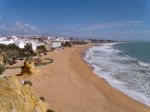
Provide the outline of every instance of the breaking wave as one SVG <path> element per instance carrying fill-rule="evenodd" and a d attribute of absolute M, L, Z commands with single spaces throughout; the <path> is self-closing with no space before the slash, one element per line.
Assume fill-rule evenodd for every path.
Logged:
<path fill-rule="evenodd" d="M 145 63 L 138 60 L 137 59 L 125 54 L 124 52 L 114 48 L 114 44 L 103 44 L 103 45 L 90 48 L 86 53 L 85 58 L 84 56 L 85 61 L 89 64 L 94 68 L 94 72 L 100 77 L 104 78 L 111 86 L 117 89 L 118 89 L 127 95 L 138 101 L 147 105 L 150 106 L 150 65 L 149 63 Z"/>

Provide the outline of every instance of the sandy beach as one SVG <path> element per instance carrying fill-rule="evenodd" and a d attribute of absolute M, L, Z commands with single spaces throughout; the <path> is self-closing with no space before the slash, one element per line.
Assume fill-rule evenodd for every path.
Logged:
<path fill-rule="evenodd" d="M 111 87 L 105 80 L 100 78 L 93 73 L 92 68 L 87 65 L 83 60 L 81 57 L 81 52 L 83 52 L 88 48 L 91 46 L 87 46 L 83 45 L 85 46 L 76 46 L 71 48 L 59 49 L 53 52 L 49 52 L 45 57 L 51 58 L 55 61 L 52 63 L 47 65 L 36 67 L 40 70 L 41 74 L 41 75 L 34 76 L 24 79 L 32 81 L 32 85 L 34 90 L 37 94 L 40 98 L 40 96 L 44 97 L 44 98 L 48 105 L 48 107 L 56 112 L 150 112 L 150 107 L 148 107 L 136 101 L 125 95 L 119 91 Z M 10 69 L 12 70 L 8 70 L 4 73 L 13 73 L 18 74 L 16 73 L 21 71 L 20 70 Z M 21 77 L 20 80 L 22 79 Z"/>

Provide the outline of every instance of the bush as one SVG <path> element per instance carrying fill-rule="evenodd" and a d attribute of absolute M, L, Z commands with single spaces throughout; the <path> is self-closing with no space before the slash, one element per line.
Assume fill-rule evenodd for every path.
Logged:
<path fill-rule="evenodd" d="M 71 47 L 72 45 L 72 43 L 67 41 L 63 43 L 62 41 L 61 46 L 63 47 Z"/>
<path fill-rule="evenodd" d="M 0 44 L 0 51 L 4 53 L 4 58 L 3 62 L 6 64 L 11 62 L 15 57 L 15 59 L 18 58 L 22 58 L 23 60 L 23 57 L 35 56 L 37 54 L 33 51 L 32 46 L 32 45 L 28 43 L 27 43 L 23 49 L 20 48 L 14 44 L 4 45 L 5 44 Z"/>
<path fill-rule="evenodd" d="M 23 52 L 23 57 L 35 56 L 36 54 L 33 50 L 32 48 L 32 44 L 27 43 L 24 47 L 23 50 L 22 54 Z"/>
<path fill-rule="evenodd" d="M 37 46 L 37 48 L 36 48 L 38 52 L 39 53 L 48 52 L 48 51 L 44 45 L 39 45 L 41 46 Z"/>
<path fill-rule="evenodd" d="M 3 45 L 5 44 L 0 44 L 0 48 L 3 53 L 4 51 L 4 62 L 5 64 L 10 62 L 12 58 L 17 57 L 19 57 L 19 53 L 23 50 L 21 49 L 17 46 L 15 44 Z"/>

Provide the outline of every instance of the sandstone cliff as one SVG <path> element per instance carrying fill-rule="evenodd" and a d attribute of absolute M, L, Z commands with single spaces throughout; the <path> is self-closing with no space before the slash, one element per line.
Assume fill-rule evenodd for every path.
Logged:
<path fill-rule="evenodd" d="M 20 84 L 21 83 L 17 80 L 16 76 L 9 76 L 11 77 L 6 77 L 0 78 L 0 112 L 46 112 L 46 105 L 43 101 L 39 99 L 33 91 L 31 86 L 27 84 L 26 85 Z"/>

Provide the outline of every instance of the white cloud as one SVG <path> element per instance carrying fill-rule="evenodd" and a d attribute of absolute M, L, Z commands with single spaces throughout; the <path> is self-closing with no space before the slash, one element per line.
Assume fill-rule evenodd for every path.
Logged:
<path fill-rule="evenodd" d="M 2 33 L 4 32 L 9 34 L 11 33 L 18 34 L 23 34 L 28 33 L 29 34 L 36 33 L 40 32 L 40 29 L 32 25 L 26 23 L 18 22 L 20 21 L 16 22 L 15 24 L 7 25 L 0 25 L 1 34 Z"/>
<path fill-rule="evenodd" d="M 19 22 L 17 22 L 12 26 L 14 27 L 12 27 L 8 30 L 15 31 L 19 31 L 27 33 L 30 32 L 35 32 L 39 31 L 39 29 L 32 25 L 24 23 L 22 23 L 18 21 Z"/>
<path fill-rule="evenodd" d="M 59 27 L 59 28 L 64 29 L 72 29 L 85 27 L 85 25 L 81 24 L 73 24 L 75 25 L 71 24 L 67 24 L 69 25 L 64 25 Z"/>
<path fill-rule="evenodd" d="M 135 25 L 143 23 L 143 21 L 135 20 L 137 21 L 130 21 L 116 22 L 102 23 L 93 24 L 87 25 L 80 24 L 70 25 L 66 25 L 59 28 L 70 30 L 83 31 L 92 31 L 104 29 L 117 28 L 125 27 L 133 25 Z"/>
<path fill-rule="evenodd" d="M 100 23 L 98 24 L 96 24 L 90 25 L 84 28 L 81 28 L 82 31 L 91 31 L 103 29 L 111 28 L 118 27 L 122 27 L 126 26 L 126 24 L 120 23 L 101 23 L 103 24 Z"/>
<path fill-rule="evenodd" d="M 143 23 L 143 21 L 137 20 L 133 21 L 126 21 L 129 23 L 135 23 L 136 24 Z"/>
<path fill-rule="evenodd" d="M 117 28 L 126 27 L 134 24 L 134 25 L 143 23 L 143 21 L 124 21 L 126 22 L 122 22 L 108 23 L 101 23 L 90 25 L 84 28 L 81 28 L 81 30 L 86 31 L 91 31 L 104 29 L 113 28 Z"/>

